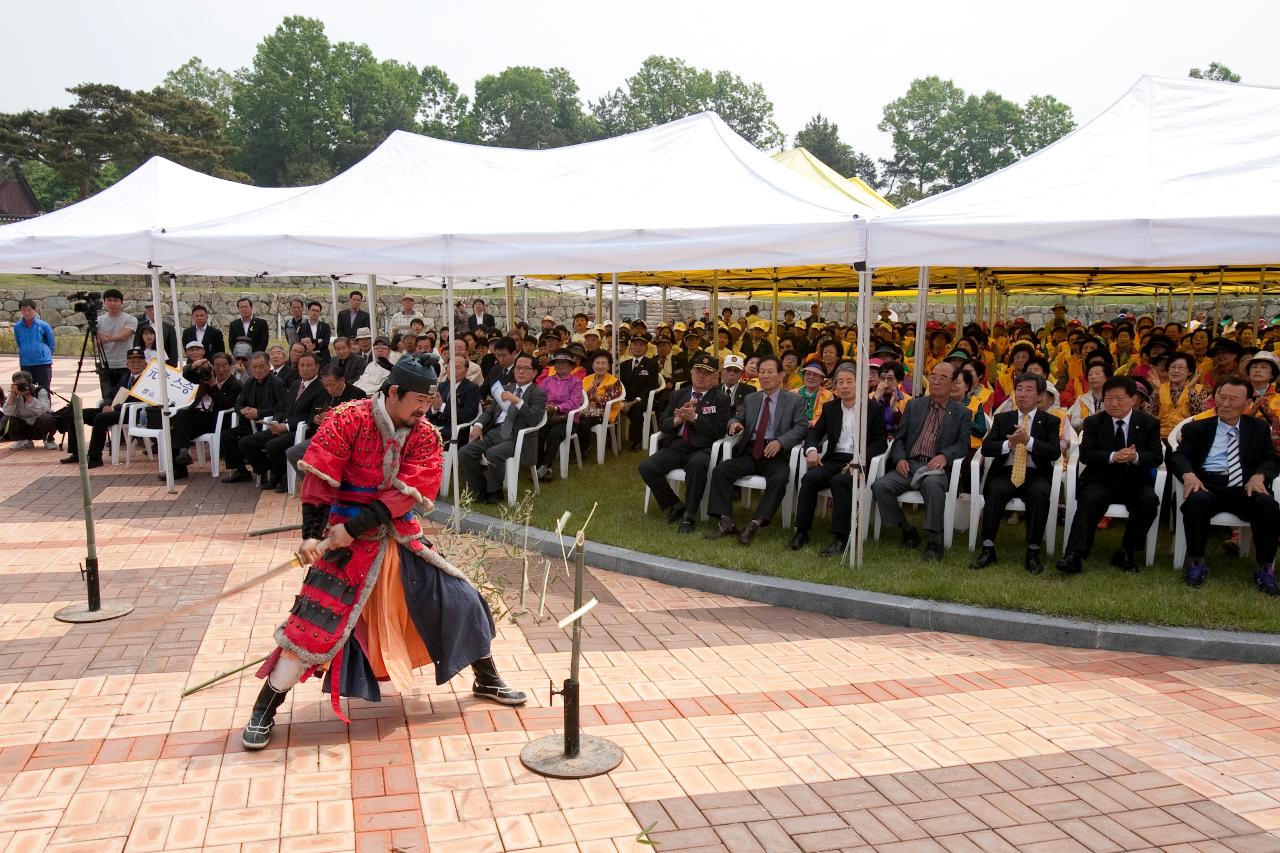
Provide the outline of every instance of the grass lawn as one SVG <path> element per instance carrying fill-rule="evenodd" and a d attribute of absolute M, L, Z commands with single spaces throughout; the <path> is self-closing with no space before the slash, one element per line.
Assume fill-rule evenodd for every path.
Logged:
<path fill-rule="evenodd" d="M 1261 594 L 1252 584 L 1253 561 L 1210 553 L 1210 579 L 1198 591 L 1185 586 L 1171 565 L 1171 533 L 1163 530 L 1154 565 L 1128 575 L 1108 565 L 1109 556 L 1119 543 L 1123 522 L 1098 533 L 1093 555 L 1082 576 L 1065 576 L 1055 571 L 1051 557 L 1042 576 L 1031 576 L 1022 569 L 1024 527 L 1003 526 L 997 544 L 1001 562 L 985 571 L 970 571 L 967 533 L 957 532 L 954 546 L 940 563 L 924 563 L 919 553 L 902 550 L 897 530 L 886 530 L 881 542 L 868 541 L 863 568 L 855 571 L 833 558 L 820 558 L 816 552 L 830 541 L 826 518 L 817 519 L 808 548 L 796 553 L 784 548 L 792 531 L 774 524 L 761 530 L 751 547 L 741 547 L 734 539 L 704 540 L 700 534 L 712 526 L 706 521 L 694 534 L 680 536 L 651 502 L 647 517 L 642 511 L 643 485 L 635 469 L 643 457 L 640 453 L 625 453 L 597 466 L 593 454 L 580 471 L 572 465 L 569 479 L 544 484 L 532 510 L 531 525 L 552 530 L 564 510 L 572 513 L 565 532 L 576 532 L 595 502 L 600 502 L 587 532 L 588 539 L 655 554 L 749 572 L 928 599 L 1103 621 L 1275 632 L 1280 628 L 1280 601 Z M 748 512 L 737 505 L 738 524 L 748 521 Z M 521 483 L 523 495 L 528 486 L 527 469 Z"/>

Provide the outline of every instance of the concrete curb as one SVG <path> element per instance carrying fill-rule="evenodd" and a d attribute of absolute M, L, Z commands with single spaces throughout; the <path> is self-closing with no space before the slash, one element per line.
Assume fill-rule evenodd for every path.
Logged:
<path fill-rule="evenodd" d="M 588 565 L 677 586 L 837 617 L 854 618 L 926 631 L 941 631 L 996 639 L 1191 658 L 1267 664 L 1280 663 L 1280 635 L 1245 632 L 1094 622 L 920 599 L 736 571 L 586 541 Z M 522 541 L 526 534 L 525 527 L 473 512 L 461 519 L 464 531 L 508 541 Z M 572 537 L 531 527 L 527 529 L 528 547 L 545 555 L 558 555 L 572 544 Z M 453 507 L 439 501 L 430 517 L 441 524 L 450 520 Z"/>

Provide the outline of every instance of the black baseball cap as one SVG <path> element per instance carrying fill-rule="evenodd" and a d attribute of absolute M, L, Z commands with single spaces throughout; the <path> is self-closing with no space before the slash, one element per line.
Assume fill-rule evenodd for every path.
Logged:
<path fill-rule="evenodd" d="M 706 352 L 700 352 L 693 356 L 691 368 L 700 368 L 714 372 L 719 372 L 719 364 L 718 359 Z"/>

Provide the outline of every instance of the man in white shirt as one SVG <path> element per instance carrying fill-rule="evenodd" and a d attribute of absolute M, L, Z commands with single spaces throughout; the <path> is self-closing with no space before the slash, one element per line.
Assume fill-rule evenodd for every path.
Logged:
<path fill-rule="evenodd" d="M 97 320 L 97 333 L 95 344 L 103 356 L 108 368 L 105 375 L 99 376 L 103 400 L 107 398 L 129 372 L 127 366 L 127 354 L 131 350 L 138 323 L 137 318 L 123 311 L 123 293 L 114 287 L 105 291 L 103 297 L 104 313 L 99 313 Z"/>
<path fill-rule="evenodd" d="M 415 310 L 415 299 L 410 296 L 406 296 L 401 299 L 402 309 L 392 315 L 389 322 L 389 332 L 392 334 L 409 332 L 411 323 L 415 319 L 421 320 L 425 325 L 426 321 L 425 316 Z"/>

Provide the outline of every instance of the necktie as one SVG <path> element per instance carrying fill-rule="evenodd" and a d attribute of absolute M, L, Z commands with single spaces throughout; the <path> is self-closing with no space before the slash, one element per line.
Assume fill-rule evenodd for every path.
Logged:
<path fill-rule="evenodd" d="M 688 441 L 690 430 L 690 422 L 686 422 L 683 426 L 681 436 L 683 440 Z M 698 391 L 694 391 L 691 398 L 696 407 L 697 403 L 701 400 L 702 393 Z"/>
<path fill-rule="evenodd" d="M 295 401 L 300 399 L 306 387 L 307 383 L 303 382 L 299 382 L 299 389 L 295 398 Z"/>
<path fill-rule="evenodd" d="M 1011 483 L 1018 488 L 1025 482 L 1027 469 L 1027 449 L 1025 443 L 1015 446 L 1011 476 Z M 1027 423 L 1027 414 L 1020 414 L 1019 421 L 1019 428 L 1025 427 Z"/>
<path fill-rule="evenodd" d="M 1116 420 L 1115 439 L 1115 450 L 1120 450 L 1125 449 L 1125 437 L 1124 424 L 1123 420 Z"/>
<path fill-rule="evenodd" d="M 756 460 L 762 459 L 766 441 L 766 435 L 770 420 L 770 398 L 765 396 L 759 418 L 755 429 L 752 453 Z"/>
<path fill-rule="evenodd" d="M 1228 429 L 1227 458 L 1227 474 L 1229 487 L 1240 487 L 1243 483 L 1243 477 L 1239 454 L 1238 428 L 1233 427 Z"/>

